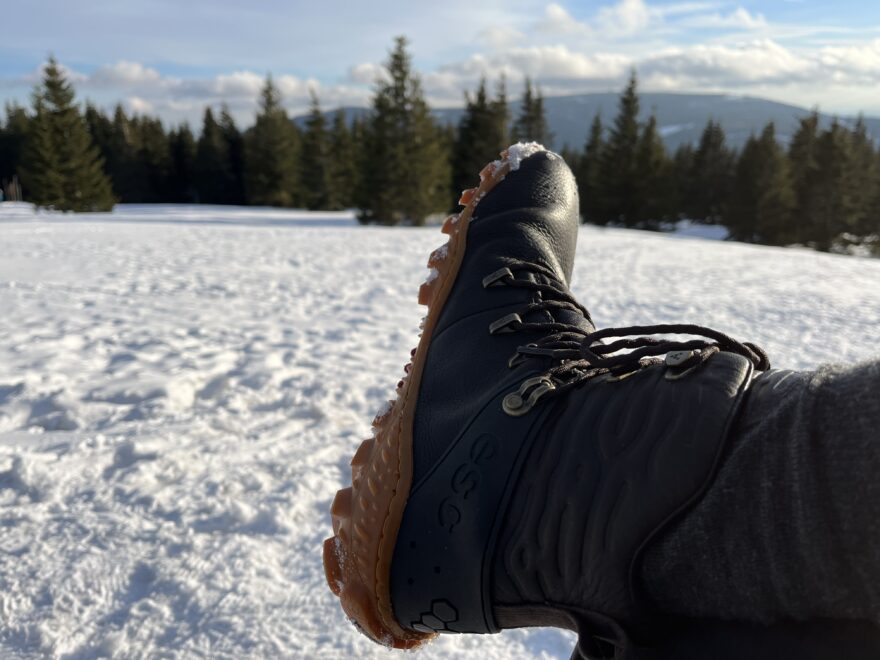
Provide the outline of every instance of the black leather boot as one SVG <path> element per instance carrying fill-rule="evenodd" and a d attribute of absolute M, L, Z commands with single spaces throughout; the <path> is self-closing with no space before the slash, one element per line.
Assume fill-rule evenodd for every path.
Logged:
<path fill-rule="evenodd" d="M 398 398 L 374 420 L 375 437 L 363 443 L 352 460 L 353 485 L 339 493 L 332 507 L 334 536 L 325 542 L 324 559 L 329 584 L 351 618 L 372 638 L 389 646 L 412 648 L 438 632 L 494 632 L 507 627 L 554 625 L 578 630 L 580 652 L 598 658 L 652 645 L 660 618 L 639 590 L 637 566 L 642 548 L 672 519 L 688 508 L 710 483 L 731 424 L 755 369 L 769 367 L 761 349 L 699 326 L 656 326 L 596 331 L 588 313 L 568 292 L 579 222 L 577 188 L 562 158 L 535 146 L 516 145 L 483 171 L 479 188 L 463 193 L 464 210 L 443 225 L 450 242 L 433 253 L 428 265 L 434 269 L 419 296 L 428 307 L 422 337 L 398 389 Z M 676 341 L 649 337 L 655 334 L 700 334 L 712 340 Z"/>

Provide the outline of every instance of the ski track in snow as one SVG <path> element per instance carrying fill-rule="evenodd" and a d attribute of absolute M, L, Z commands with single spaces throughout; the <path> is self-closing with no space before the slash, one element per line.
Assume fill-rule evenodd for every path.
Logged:
<path fill-rule="evenodd" d="M 0 205 L 0 577 L 0 656 L 7 658 L 185 657 L 388 658 L 401 657 L 370 642 L 349 625 L 324 581 L 320 544 L 331 533 L 328 508 L 337 489 L 348 480 L 348 461 L 399 378 L 423 313 L 415 299 L 428 254 L 445 239 L 438 230 L 357 227 L 349 214 L 207 207 L 121 207 L 111 216 L 35 214 L 20 205 Z M 880 314 L 880 261 L 612 229 L 582 228 L 573 288 L 600 326 L 683 321 L 707 325 L 766 347 L 776 367 L 807 368 L 831 361 L 853 361 L 875 356 Z M 575 641 L 572 633 L 538 628 L 489 636 L 443 636 L 417 655 L 421 658 L 568 658 Z"/>

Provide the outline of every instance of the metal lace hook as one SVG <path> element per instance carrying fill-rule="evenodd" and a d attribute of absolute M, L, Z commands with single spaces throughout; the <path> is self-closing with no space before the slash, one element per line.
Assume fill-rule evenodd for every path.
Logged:
<path fill-rule="evenodd" d="M 523 382 L 518 391 L 507 395 L 503 400 L 502 405 L 504 412 L 511 416 L 521 416 L 529 412 L 543 396 L 555 390 L 556 386 L 552 380 L 546 376 L 538 376 L 527 379 Z"/>

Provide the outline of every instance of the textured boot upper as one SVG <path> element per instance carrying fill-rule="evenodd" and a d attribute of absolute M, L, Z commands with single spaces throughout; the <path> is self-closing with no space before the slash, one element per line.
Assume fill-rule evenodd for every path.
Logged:
<path fill-rule="evenodd" d="M 569 170 L 560 157 L 544 152 L 527 158 L 480 202 L 468 229 L 465 256 L 431 339 L 415 410 L 413 433 L 414 476 L 391 562 L 390 586 L 395 617 L 402 626 L 418 631 L 493 632 L 512 625 L 556 625 L 559 620 L 534 615 L 541 607 L 590 625 L 581 632 L 582 646 L 594 639 L 627 645 L 632 629 L 641 638 L 647 604 L 630 577 L 643 544 L 706 489 L 755 365 L 767 357 L 714 331 L 707 331 L 735 353 L 717 344 L 673 355 L 669 362 L 612 361 L 618 370 L 589 370 L 612 345 L 596 345 L 594 328 L 585 310 L 572 302 L 568 292 L 578 228 L 576 186 Z M 514 401 L 531 382 L 548 380 L 551 367 L 555 375 L 565 372 L 575 380 L 547 386 L 559 396 L 524 407 Z M 510 333 L 490 334 L 490 324 L 515 312 L 542 318 L 520 323 Z M 554 350 L 513 362 L 518 347 L 534 342 L 529 350 L 540 351 L 541 333 L 547 346 L 562 345 L 563 358 Z M 502 286 L 485 286 L 484 278 L 505 267 L 511 268 Z M 664 350 L 665 342 L 647 341 L 648 350 Z M 570 358 L 572 337 L 578 337 L 577 357 Z M 652 326 L 654 332 L 677 332 L 663 326 Z M 687 354 L 691 362 L 679 369 Z"/>
<path fill-rule="evenodd" d="M 468 421 L 474 417 L 487 398 L 507 385 L 521 381 L 527 372 L 541 366 L 533 363 L 516 370 L 508 368 L 508 360 L 524 339 L 521 334 L 489 335 L 488 328 L 492 322 L 530 301 L 530 293 L 521 289 L 483 288 L 483 278 L 507 264 L 510 259 L 521 259 L 541 264 L 557 273 L 559 281 L 567 284 L 571 276 L 579 223 L 577 188 L 570 170 L 559 156 L 548 152 L 540 152 L 522 161 L 519 169 L 508 174 L 477 206 L 468 231 L 466 253 L 454 286 L 444 307 L 430 346 L 416 410 L 414 429 L 414 485 L 427 473 Z"/>

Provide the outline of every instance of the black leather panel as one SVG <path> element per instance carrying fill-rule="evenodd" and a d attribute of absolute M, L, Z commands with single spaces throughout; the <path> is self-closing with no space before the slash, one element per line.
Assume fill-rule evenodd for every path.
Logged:
<path fill-rule="evenodd" d="M 527 460 L 499 542 L 500 553 L 496 561 L 494 596 L 501 603 L 553 603 L 582 608 L 613 617 L 624 625 L 641 624 L 649 611 L 630 573 L 648 539 L 699 496 L 711 480 L 720 452 L 752 371 L 751 363 L 739 356 L 720 352 L 694 373 L 680 380 L 665 379 L 666 367 L 650 367 L 620 382 L 590 381 L 569 396 L 536 444 Z"/>
<path fill-rule="evenodd" d="M 534 294 L 526 289 L 510 287 L 483 287 L 483 278 L 508 264 L 508 259 L 515 258 L 538 263 L 553 269 L 566 284 L 571 274 L 578 229 L 577 189 L 571 173 L 560 157 L 554 154 L 538 153 L 523 161 L 519 170 L 510 173 L 476 207 L 478 213 L 469 228 L 466 254 L 455 283 L 442 312 L 429 348 L 414 419 L 414 481 L 420 480 L 459 433 L 503 382 L 512 377 L 521 380 L 542 367 L 542 363 L 534 360 L 514 374 L 507 366 L 516 347 L 531 340 L 523 333 L 490 336 L 488 329 L 490 323 L 534 300 Z"/>
<path fill-rule="evenodd" d="M 398 535 L 391 567 L 391 593 L 395 617 L 402 625 L 424 632 L 497 632 L 488 595 L 495 544 L 507 503 L 516 487 L 514 478 L 549 410 L 546 406 L 528 417 L 514 418 L 503 413 L 501 401 L 510 388 L 502 388 L 486 399 L 483 408 L 451 443 L 442 456 L 411 490 Z"/>

